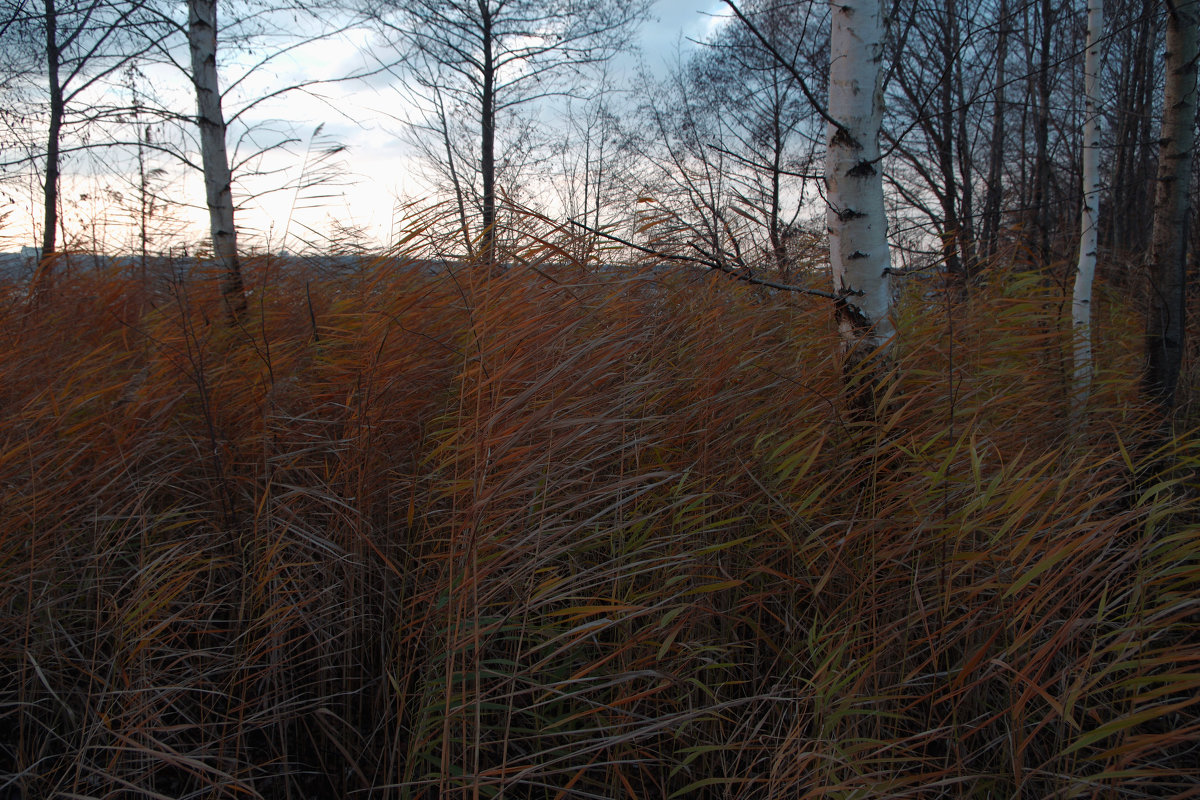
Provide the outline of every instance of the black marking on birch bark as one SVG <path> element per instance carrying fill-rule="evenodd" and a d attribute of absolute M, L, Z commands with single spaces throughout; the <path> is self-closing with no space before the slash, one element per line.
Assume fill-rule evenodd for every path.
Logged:
<path fill-rule="evenodd" d="M 869 318 L 861 310 L 851 303 L 842 298 L 837 301 L 836 310 L 837 316 L 847 319 L 853 328 L 862 331 L 870 331 L 873 326 Z"/>
<path fill-rule="evenodd" d="M 870 160 L 863 160 L 846 172 L 846 175 L 852 177 L 868 177 L 876 175 L 878 173 Z"/>
<path fill-rule="evenodd" d="M 844 222 L 867 216 L 865 213 L 859 212 L 851 208 L 844 208 L 846 209 L 836 210 L 835 212 L 840 220 Z"/>
<path fill-rule="evenodd" d="M 830 144 L 834 146 L 846 146 L 858 150 L 862 150 L 862 145 L 843 127 L 839 126 L 831 139 Z"/>
<path fill-rule="evenodd" d="M 859 250 L 856 250 L 848 256 L 848 260 L 856 260 L 868 258 L 870 257 L 868 253 L 865 253 Z"/>

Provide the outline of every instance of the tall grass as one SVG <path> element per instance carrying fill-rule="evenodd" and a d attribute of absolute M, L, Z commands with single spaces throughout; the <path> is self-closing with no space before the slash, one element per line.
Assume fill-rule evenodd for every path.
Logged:
<path fill-rule="evenodd" d="M 898 353 L 871 420 L 847 411 L 830 310 L 821 300 L 776 294 L 713 275 L 627 268 L 593 274 L 535 237 L 498 276 L 387 259 L 351 276 L 321 278 L 265 261 L 252 265 L 251 314 L 229 329 L 210 281 L 179 281 L 154 294 L 115 275 L 82 275 L 32 309 L 15 290 L 4 295 L 0 337 L 0 798 L 643 798 L 1140 797 L 1197 794 L 1200 668 L 1195 437 L 1162 438 L 1135 395 L 1137 315 L 1116 295 L 1098 309 L 1097 380 L 1084 423 L 1070 414 L 1060 291 L 1000 264 L 966 301 L 914 284 L 901 304 Z"/>

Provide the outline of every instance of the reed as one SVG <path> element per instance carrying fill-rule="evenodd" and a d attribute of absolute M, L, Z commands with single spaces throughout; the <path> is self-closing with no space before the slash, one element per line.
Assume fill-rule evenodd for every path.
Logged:
<path fill-rule="evenodd" d="M 249 312 L 238 328 L 224 321 L 212 281 L 180 279 L 154 291 L 113 274 L 81 274 L 31 308 L 15 288 L 3 294 L 0 328 L 0 798 L 848 798 L 1184 796 L 1196 790 L 1200 645 L 1194 634 L 1200 573 L 1195 477 L 1200 451 L 1192 431 L 1164 438 L 1136 393 L 1139 316 L 1114 292 L 1097 306 L 1097 373 L 1085 420 L 1071 417 L 1061 289 L 1003 263 L 965 300 L 932 285 L 910 285 L 901 303 L 895 361 L 871 415 L 848 412 L 827 301 L 770 292 L 710 273 L 576 263 L 532 220 L 502 274 L 390 257 L 333 277 L 268 259 L 248 264 Z"/>

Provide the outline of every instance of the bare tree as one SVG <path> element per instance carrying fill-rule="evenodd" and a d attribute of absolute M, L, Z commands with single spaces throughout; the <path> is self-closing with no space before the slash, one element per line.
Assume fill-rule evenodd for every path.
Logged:
<path fill-rule="evenodd" d="M 717 28 L 690 57 L 676 65 L 665 81 L 655 82 L 641 104 L 638 150 L 643 156 L 643 195 L 654 198 L 653 225 L 645 228 L 653 247 L 694 256 L 749 279 L 770 272 L 787 286 L 793 281 L 793 265 L 813 250 L 801 243 L 823 237 L 824 205 L 817 199 L 823 177 L 816 166 L 823 137 L 824 101 L 818 101 L 810 88 L 828 82 L 829 42 L 823 3 L 812 0 L 753 0 L 744 4 L 728 3 L 738 20 Z"/>
<path fill-rule="evenodd" d="M 906 5 L 901 34 L 896 37 L 889 97 L 891 128 L 899 133 L 889 139 L 895 157 L 889 167 L 892 189 L 929 220 L 921 223 L 940 240 L 940 255 L 948 272 L 963 282 L 977 270 L 976 212 L 976 138 L 987 122 L 982 104 L 971 101 L 986 93 L 988 57 L 979 21 L 985 12 L 982 6 L 957 0 L 916 0 Z"/>
<path fill-rule="evenodd" d="M 791 281 L 787 241 L 796 230 L 810 188 L 816 184 L 813 166 L 820 137 L 819 121 L 801 87 L 799 72 L 818 86 L 826 79 L 828 36 L 817 28 L 819 18 L 812 3 L 767 1 L 739 8 L 754 30 L 743 24 L 727 26 L 707 43 L 707 51 L 692 62 L 688 78 L 698 94 L 699 106 L 712 115 L 716 137 L 709 147 L 726 158 L 738 214 L 759 222 L 765 234 L 771 265 L 786 283 Z M 785 67 L 772 53 L 785 54 L 790 63 Z"/>
<path fill-rule="evenodd" d="M 1166 49 L 1166 76 L 1149 270 L 1149 308 L 1146 338 L 1146 363 L 1143 378 L 1147 394 L 1168 410 L 1174 406 L 1184 347 L 1186 284 L 1186 230 L 1189 211 L 1191 168 L 1195 143 L 1195 123 L 1197 107 L 1197 60 L 1200 55 L 1198 28 L 1200 24 L 1200 0 L 1164 0 L 1167 7 Z"/>
<path fill-rule="evenodd" d="M 1106 246 L 1120 253 L 1145 253 L 1149 248 L 1152 221 L 1157 144 L 1152 125 L 1159 112 L 1162 62 L 1162 16 L 1160 0 L 1117 0 L 1110 16 L 1114 23 L 1108 37 L 1106 94 L 1110 96 L 1104 127 L 1111 132 L 1111 160 L 1102 163 L 1110 175 L 1104 205 L 1120 212 L 1106 215 L 1102 222 L 1102 237 Z"/>
<path fill-rule="evenodd" d="M 223 274 L 220 288 L 227 312 L 234 321 L 242 316 L 246 307 L 243 281 L 237 250 L 237 236 L 232 195 L 232 176 L 226 144 L 227 125 L 223 109 L 216 62 L 218 21 L 217 16 L 217 0 L 188 0 L 188 36 L 193 82 L 195 88 L 203 170 L 213 254 Z"/>
<path fill-rule="evenodd" d="M 641 226 L 650 246 L 657 251 L 677 255 L 690 252 L 728 269 L 745 267 L 739 247 L 749 239 L 748 219 L 732 211 L 736 204 L 736 192 L 731 180 L 734 171 L 730 151 L 721 145 L 719 115 L 688 75 L 687 66 L 679 65 L 664 82 L 654 83 L 646 76 L 642 81 L 655 87 L 639 110 L 640 122 L 634 134 L 635 148 L 641 153 L 640 196 L 653 201 L 653 210 L 642 210 L 650 215 Z"/>
<path fill-rule="evenodd" d="M 496 264 L 495 242 L 497 165 L 496 146 L 498 120 L 506 112 L 550 95 L 571 94 L 583 68 L 605 62 L 626 44 L 633 27 L 645 16 L 649 4 L 643 0 L 389 0 L 375 7 L 375 15 L 384 29 L 393 35 L 411 70 L 419 72 L 427 83 L 437 83 L 443 96 L 475 108 L 478 122 L 478 172 L 481 183 L 481 251 L 485 264 Z"/>
<path fill-rule="evenodd" d="M 1052 0 L 1041 0 L 1040 4 L 1033 7 L 1037 10 L 1036 20 L 1039 25 L 1039 35 L 1037 41 L 1038 64 L 1036 72 L 1031 71 L 1031 77 L 1036 75 L 1035 116 L 1034 143 L 1035 151 L 1033 191 L 1031 204 L 1038 241 L 1038 250 L 1044 262 L 1050 257 L 1050 160 L 1048 151 L 1051 114 L 1052 74 L 1052 35 L 1058 12 Z"/>
<path fill-rule="evenodd" d="M 582 224 L 575 233 L 573 257 L 580 263 L 586 263 L 597 255 L 599 232 L 629 217 L 628 209 L 634 206 L 627 182 L 616 177 L 630 175 L 635 169 L 634 151 L 610 97 L 611 93 L 605 82 L 594 96 L 584 98 L 577 104 L 568 104 L 566 111 L 567 129 L 556 154 L 560 169 L 555 182 L 559 201 L 566 218 Z"/>
<path fill-rule="evenodd" d="M 174 153 L 184 165 L 200 169 L 204 178 L 212 254 L 221 272 L 220 290 L 230 319 L 239 319 L 246 306 L 233 187 L 235 175 L 244 175 L 250 164 L 267 152 L 298 142 L 294 135 L 272 135 L 248 153 L 230 152 L 230 127 L 239 123 L 244 132 L 251 129 L 244 118 L 263 102 L 294 92 L 312 90 L 316 85 L 358 80 L 370 73 L 322 76 L 319 80 L 285 84 L 236 103 L 232 112 L 226 107 L 229 93 L 245 84 L 252 75 L 299 47 L 340 34 L 355 24 L 354 18 L 339 10 L 322 19 L 304 2 L 266 3 L 256 0 L 241 1 L 231 13 L 229 0 L 221 4 L 228 12 L 223 25 L 218 14 L 219 0 L 186 0 L 186 22 L 177 17 L 175 6 L 158 7 L 158 22 L 181 36 L 157 42 L 157 58 L 185 75 L 194 92 L 196 115 L 183 115 L 165 106 L 156 110 L 164 118 L 195 124 L 198 130 L 200 159 L 198 166 L 191 154 Z M 232 40 L 234 50 L 253 55 L 248 61 L 238 65 L 232 77 L 223 77 L 218 67 L 218 43 Z M 188 56 L 185 61 L 176 44 L 180 38 L 187 38 Z M 296 190 L 296 185 L 283 183 L 272 190 Z M 311 183 L 311 175 L 302 174 L 299 181 Z"/>
<path fill-rule="evenodd" d="M 980 240 L 980 255 L 984 260 L 997 253 L 1003 194 L 1003 173 L 1005 145 L 1005 121 L 1007 110 L 1006 92 L 1008 79 L 1007 66 L 1011 28 L 1008 0 L 1000 0 L 995 28 L 994 63 L 991 126 L 986 184 L 982 215 L 982 230 Z"/>
<path fill-rule="evenodd" d="M 41 258 L 35 284 L 51 274 L 58 245 L 62 145 L 68 130 L 77 135 L 86 127 L 114 120 L 129 109 L 99 100 L 100 91 L 115 74 L 153 48 L 163 32 L 148 14 L 143 0 L 15 0 L 5 0 L 0 8 L 4 49 L 26 55 L 20 67 L 43 95 L 44 102 L 34 114 L 45 117 L 42 184 L 43 183 Z"/>

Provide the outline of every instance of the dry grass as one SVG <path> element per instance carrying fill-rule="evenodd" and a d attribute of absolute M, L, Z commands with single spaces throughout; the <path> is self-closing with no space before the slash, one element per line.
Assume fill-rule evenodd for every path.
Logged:
<path fill-rule="evenodd" d="M 211 282 L 180 282 L 154 297 L 115 276 L 82 277 L 31 309 L 16 291 L 3 296 L 0 335 L 0 798 L 791 798 L 1195 796 L 1200 782 L 1197 441 L 1188 435 L 1160 445 L 1136 401 L 1137 319 L 1115 296 L 1104 304 L 1096 391 L 1085 423 L 1069 421 L 1057 289 L 996 267 L 990 285 L 956 305 L 934 288 L 912 287 L 902 306 L 897 362 L 873 421 L 848 413 L 823 301 L 775 295 L 716 276 L 550 265 L 555 251 L 534 242 L 514 269 L 489 279 L 469 270 L 437 274 L 391 261 L 350 277 L 319 280 L 259 263 L 245 327 L 225 328 Z"/>

